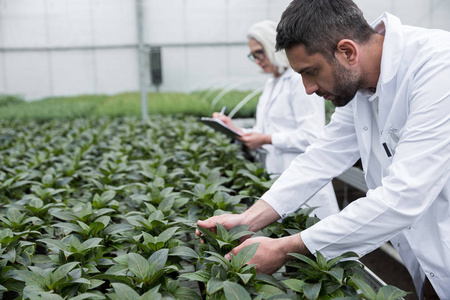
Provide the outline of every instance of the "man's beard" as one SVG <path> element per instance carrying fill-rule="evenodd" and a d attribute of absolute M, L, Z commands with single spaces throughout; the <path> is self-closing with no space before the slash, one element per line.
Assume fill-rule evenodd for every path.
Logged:
<path fill-rule="evenodd" d="M 333 104 L 337 107 L 341 107 L 347 105 L 354 97 L 359 89 L 363 88 L 365 84 L 364 78 L 358 76 L 345 68 L 336 60 L 332 63 L 333 75 L 335 81 L 334 94 Z"/>

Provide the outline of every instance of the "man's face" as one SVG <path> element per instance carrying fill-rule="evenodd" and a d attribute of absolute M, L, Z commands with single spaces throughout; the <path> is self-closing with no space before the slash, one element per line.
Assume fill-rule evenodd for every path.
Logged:
<path fill-rule="evenodd" d="M 301 75 L 307 94 L 315 93 L 325 99 L 329 100 L 336 106 L 344 106 L 350 102 L 354 97 L 357 91 L 364 87 L 364 80 L 355 73 L 345 67 L 336 59 L 330 64 L 322 54 L 316 53 L 308 56 L 304 46 L 300 44 L 285 50 L 292 69 Z"/>

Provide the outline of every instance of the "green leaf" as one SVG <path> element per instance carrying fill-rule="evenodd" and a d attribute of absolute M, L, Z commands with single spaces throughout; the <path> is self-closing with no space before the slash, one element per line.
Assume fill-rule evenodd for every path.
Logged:
<path fill-rule="evenodd" d="M 330 281 L 328 280 L 323 280 L 322 283 L 321 294 L 328 294 L 326 295 L 332 294 L 334 295 L 339 292 L 339 290 L 343 285 L 343 283 L 341 283 L 335 280 Z M 338 295 L 343 296 L 343 295 L 338 294 Z"/>
<path fill-rule="evenodd" d="M 74 268 L 80 263 L 76 262 L 72 262 L 63 265 L 59 267 L 54 271 L 53 272 L 51 276 L 52 282 L 52 283 L 56 283 L 58 281 L 62 279 Z"/>
<path fill-rule="evenodd" d="M 45 279 L 41 276 L 33 272 L 26 270 L 19 270 L 21 271 L 17 271 L 17 273 L 19 276 L 19 277 L 23 279 L 27 285 L 34 285 L 44 288 L 46 287 L 45 283 Z"/>
<path fill-rule="evenodd" d="M 223 248 L 225 246 L 231 245 L 231 243 L 220 240 L 215 241 L 218 243 L 220 248 Z"/>
<path fill-rule="evenodd" d="M 252 279 L 253 276 L 254 278 L 254 274 L 246 274 L 236 273 L 245 285 L 246 284 Z"/>
<path fill-rule="evenodd" d="M 170 228 L 165 230 L 158 236 L 156 240 L 159 242 L 166 242 L 178 231 L 179 227 L 172 227 Z"/>
<path fill-rule="evenodd" d="M 169 211 L 171 210 L 174 203 L 174 197 L 170 197 L 166 198 L 159 204 L 158 209 L 159 210 L 164 212 Z"/>
<path fill-rule="evenodd" d="M 126 256 L 128 256 L 128 266 L 131 272 L 141 280 L 144 278 L 149 275 L 150 268 L 150 264 L 149 263 L 145 258 L 138 254 L 134 253 L 130 253 Z"/>
<path fill-rule="evenodd" d="M 80 233 L 82 232 L 82 228 L 78 225 L 71 223 L 56 223 L 58 224 L 53 224 L 54 227 L 60 228 L 64 229 L 65 234 L 69 234 L 73 232 Z"/>
<path fill-rule="evenodd" d="M 88 233 L 90 230 L 89 224 L 88 226 L 86 223 L 85 223 L 81 221 L 77 221 L 78 225 L 81 227 L 84 232 Z"/>
<path fill-rule="evenodd" d="M 343 259 L 344 258 L 354 257 L 358 258 L 360 256 L 354 252 L 348 251 L 350 252 L 346 252 L 339 256 L 329 260 L 327 263 L 327 268 L 328 270 L 335 264 L 339 261 Z"/>
<path fill-rule="evenodd" d="M 98 247 L 103 247 L 103 246 L 99 244 L 103 241 L 101 238 L 91 238 L 87 240 L 80 245 L 80 249 L 78 250 L 82 251 Z"/>
<path fill-rule="evenodd" d="M 297 253 L 288 253 L 289 255 L 294 257 L 306 263 L 315 269 L 318 270 L 320 269 L 318 265 L 315 261 L 304 255 Z"/>
<path fill-rule="evenodd" d="M 167 249 L 161 249 L 152 254 L 148 260 L 148 261 L 154 270 L 158 271 L 164 268 L 168 258 L 168 254 L 169 250 Z"/>
<path fill-rule="evenodd" d="M 101 198 L 104 200 L 102 201 L 108 202 L 114 198 L 116 194 L 116 192 L 114 191 L 108 190 L 110 191 L 106 191 L 102 193 Z"/>
<path fill-rule="evenodd" d="M 91 281 L 85 278 L 76 278 L 71 280 L 70 279 L 69 283 L 79 283 L 91 285 Z"/>
<path fill-rule="evenodd" d="M 97 294 L 91 293 L 84 293 L 74 297 L 70 297 L 70 300 L 76 300 L 93 299 L 91 300 L 100 299 L 105 299 L 105 296 Z"/>
<path fill-rule="evenodd" d="M 379 290 L 377 294 L 376 299 L 391 300 L 395 300 L 400 299 L 408 295 L 408 293 L 394 286 L 388 285 L 384 286 L 382 286 Z"/>
<path fill-rule="evenodd" d="M 12 238 L 14 235 L 11 229 L 7 228 L 9 229 L 4 229 L 0 231 L 0 242 L 4 243 L 3 242 L 3 241 L 9 238 Z"/>
<path fill-rule="evenodd" d="M 42 179 L 42 183 L 47 186 L 50 186 L 53 182 L 53 178 L 52 174 L 47 174 L 45 175 L 44 175 Z"/>
<path fill-rule="evenodd" d="M 106 227 L 105 224 L 104 224 L 100 222 L 94 222 L 90 224 L 89 236 L 90 235 L 96 236 L 96 235 L 102 230 Z"/>
<path fill-rule="evenodd" d="M 70 262 L 72 263 L 68 263 L 61 266 L 54 271 L 53 272 L 51 277 L 53 282 L 56 282 L 67 276 L 67 272 L 68 273 L 80 263 L 76 262 Z"/>
<path fill-rule="evenodd" d="M 340 282 L 341 283 L 342 283 L 344 276 L 344 270 L 341 268 L 336 267 L 328 271 L 323 271 L 326 273 L 330 275 Z"/>
<path fill-rule="evenodd" d="M 159 300 L 163 298 L 159 292 L 160 285 L 157 286 L 151 289 L 145 293 L 141 296 L 141 300 Z"/>
<path fill-rule="evenodd" d="M 132 285 L 134 284 L 132 280 L 131 281 L 130 276 L 121 275 L 109 274 L 99 274 L 94 276 L 91 278 L 98 279 L 103 279 L 115 282 L 120 281 L 125 283 L 128 285 Z"/>
<path fill-rule="evenodd" d="M 224 285 L 224 281 L 223 281 L 219 278 L 211 278 L 211 280 L 209 280 L 207 284 L 206 289 L 208 295 L 212 295 L 222 289 Z"/>
<path fill-rule="evenodd" d="M 245 290 L 245 288 L 238 284 L 233 282 L 227 281 L 223 284 L 224 293 L 225 291 L 225 296 L 227 300 L 251 300 L 250 294 Z"/>
<path fill-rule="evenodd" d="M 0 256 L 0 257 L 5 259 L 9 261 L 14 264 L 16 259 L 16 255 L 17 255 L 15 248 L 13 248 L 11 249 L 4 254 Z"/>
<path fill-rule="evenodd" d="M 186 300 L 201 300 L 202 298 L 198 293 L 191 289 L 187 287 L 178 287 L 173 293 L 173 297 L 174 295 L 175 299 Z M 148 300 L 154 300 L 152 299 L 154 298 L 150 299 Z"/>
<path fill-rule="evenodd" d="M 321 282 L 317 282 L 319 283 L 311 284 L 306 283 L 303 288 L 303 292 L 307 298 L 311 300 L 317 300 L 321 289 L 322 284 Z"/>
<path fill-rule="evenodd" d="M 264 285 L 260 285 L 257 289 L 258 294 L 263 294 L 267 297 L 269 296 L 273 296 L 278 295 L 278 297 L 270 298 L 273 299 L 290 299 L 292 298 L 287 298 L 286 294 L 280 289 L 274 286 L 266 284 L 262 284 Z"/>
<path fill-rule="evenodd" d="M 127 285 L 120 283 L 111 283 L 112 287 L 113 285 L 114 290 L 121 300 L 140 300 L 141 298 L 138 293 L 133 290 L 132 288 Z"/>
<path fill-rule="evenodd" d="M 103 234 L 106 235 L 111 235 L 123 232 L 131 231 L 133 228 L 133 227 L 127 224 L 112 224 L 103 229 Z"/>
<path fill-rule="evenodd" d="M 198 258 L 198 254 L 192 249 L 188 247 L 184 246 L 178 246 L 169 249 L 169 256 L 177 256 L 185 258 L 185 257 L 190 258 Z"/>
<path fill-rule="evenodd" d="M 265 274 L 256 274 L 254 280 L 258 282 L 262 282 L 276 287 L 282 290 L 284 289 L 284 286 L 276 279 L 271 275 Z"/>
<path fill-rule="evenodd" d="M 213 233 L 209 230 L 205 228 L 199 226 L 195 227 L 204 235 L 201 238 L 207 241 L 208 243 L 213 244 L 217 243 L 217 235 Z"/>
<path fill-rule="evenodd" d="M 297 279 L 293 279 L 294 278 L 290 279 L 284 280 L 281 282 L 286 285 L 289 288 L 297 292 L 302 293 L 303 293 L 303 287 L 304 287 L 306 283 L 304 281 Z"/>
<path fill-rule="evenodd" d="M 227 231 L 224 226 L 219 223 L 216 222 L 217 233 L 218 239 L 223 241 L 228 242 L 229 240 L 229 235 Z"/>
<path fill-rule="evenodd" d="M 362 294 L 368 299 L 374 299 L 376 298 L 376 294 L 372 288 L 365 282 L 364 283 L 364 279 L 359 277 L 360 276 L 352 276 L 351 279 L 357 286 L 361 291 Z"/>
<path fill-rule="evenodd" d="M 228 232 L 229 236 L 229 241 L 232 241 L 237 240 L 247 235 L 251 235 L 255 233 L 254 232 L 247 230 L 251 227 L 247 225 L 237 225 L 229 230 Z"/>
<path fill-rule="evenodd" d="M 242 265 L 248 262 L 252 259 L 256 252 L 259 246 L 259 243 L 254 243 L 252 244 L 247 246 L 240 250 L 238 254 L 236 255 L 236 259 L 239 265 Z"/>
<path fill-rule="evenodd" d="M 353 268 L 361 268 L 362 265 L 361 262 L 354 260 L 351 260 L 347 261 L 342 261 L 334 265 L 337 267 L 339 267 L 345 270 L 347 270 Z"/>
<path fill-rule="evenodd" d="M 187 279 L 191 281 L 197 281 L 201 282 L 206 283 L 211 279 L 203 276 L 197 272 L 195 273 L 188 273 L 182 274 L 178 277 Z"/>
<path fill-rule="evenodd" d="M 316 251 L 316 260 L 318 265 L 321 270 L 328 270 L 327 267 L 327 261 L 325 257 L 318 251 Z"/>
<path fill-rule="evenodd" d="M 213 264 L 208 275 L 210 275 L 210 278 L 215 277 L 222 279 L 224 282 L 227 278 L 227 270 L 226 270 L 221 266 L 218 264 Z"/>
<path fill-rule="evenodd" d="M 214 252 L 206 251 L 206 253 L 210 254 L 210 256 L 205 258 L 206 260 L 219 263 L 223 268 L 228 268 L 229 262 L 225 257 L 219 254 Z"/>

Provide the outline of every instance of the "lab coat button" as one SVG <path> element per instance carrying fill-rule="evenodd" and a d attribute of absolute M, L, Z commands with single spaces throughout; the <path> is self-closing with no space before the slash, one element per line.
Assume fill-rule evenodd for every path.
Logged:
<path fill-rule="evenodd" d="M 366 131 L 368 130 L 368 127 L 366 126 L 364 126 L 363 130 Z"/>
<path fill-rule="evenodd" d="M 412 229 L 410 228 L 412 227 L 407 227 L 408 230 Z"/>
<path fill-rule="evenodd" d="M 433 277 L 435 276 L 433 272 L 430 272 L 430 276 Z"/>

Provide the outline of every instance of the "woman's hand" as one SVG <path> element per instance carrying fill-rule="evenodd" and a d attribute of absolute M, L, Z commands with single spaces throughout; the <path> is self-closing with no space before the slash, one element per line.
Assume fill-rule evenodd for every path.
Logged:
<path fill-rule="evenodd" d="M 272 143 L 271 139 L 271 135 L 266 135 L 266 134 L 251 132 L 253 133 L 248 133 L 244 134 L 240 137 L 238 137 L 238 141 L 239 140 L 245 144 L 250 150 L 261 148 L 262 145 L 266 144 L 270 144 Z"/>

